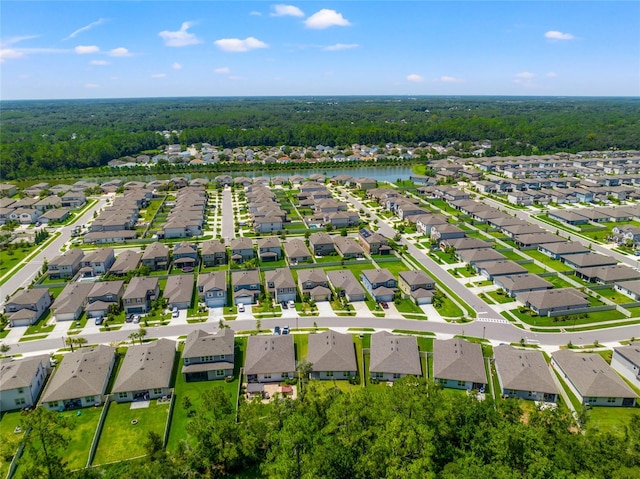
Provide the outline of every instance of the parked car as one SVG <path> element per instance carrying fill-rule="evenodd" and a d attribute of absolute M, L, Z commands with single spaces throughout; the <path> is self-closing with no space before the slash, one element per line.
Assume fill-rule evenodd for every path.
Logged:
<path fill-rule="evenodd" d="M 125 320 L 127 323 L 131 323 L 133 320 L 134 315 L 135 314 L 131 313 L 127 315 Z"/>
<path fill-rule="evenodd" d="M 290 329 L 288 325 L 285 325 L 282 329 L 282 335 L 285 335 L 290 333 Z"/>
<path fill-rule="evenodd" d="M 245 312 L 245 308 L 244 304 L 240 303 L 242 304 L 239 304 L 237 310 L 238 308 L 238 312 Z"/>
<path fill-rule="evenodd" d="M 172 318 L 178 318 L 179 316 L 179 311 L 177 307 L 174 307 L 172 311 Z"/>
<path fill-rule="evenodd" d="M 281 304 L 282 309 L 284 310 L 288 309 L 287 303 L 284 301 L 282 301 Z"/>
<path fill-rule="evenodd" d="M 289 308 L 294 309 L 295 309 L 295 302 L 293 300 L 289 300 L 291 301 L 288 301 L 288 304 Z"/>
<path fill-rule="evenodd" d="M 384 302 L 380 302 L 381 307 L 384 309 L 388 309 L 388 303 Z"/>
<path fill-rule="evenodd" d="M 95 318 L 95 325 L 102 325 L 104 320 L 104 317 L 102 316 L 100 316 Z"/>
<path fill-rule="evenodd" d="M 280 326 L 275 326 L 274 329 L 274 335 L 279 335 L 281 334 L 281 330 Z"/>
<path fill-rule="evenodd" d="M 140 315 L 136 314 L 133 317 L 133 322 L 134 324 L 138 324 L 139 323 L 141 318 Z"/>

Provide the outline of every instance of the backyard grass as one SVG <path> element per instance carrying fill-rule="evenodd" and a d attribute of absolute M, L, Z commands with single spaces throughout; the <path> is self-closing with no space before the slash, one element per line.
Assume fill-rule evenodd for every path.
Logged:
<path fill-rule="evenodd" d="M 593 290 L 594 293 L 618 304 L 623 304 L 628 303 L 633 300 L 627 296 L 615 290 L 611 287 L 603 289 Z"/>
<path fill-rule="evenodd" d="M 0 441 L 8 452 L 8 450 L 16 451 L 23 436 L 23 432 L 15 433 L 16 427 L 20 425 L 22 417 L 22 411 L 11 411 L 9 412 L 4 412 L 0 417 Z M 0 477 L 6 477 L 10 464 L 12 458 L 7 458 L 3 455 L 0 455 Z"/>
<path fill-rule="evenodd" d="M 572 269 L 560 261 L 553 259 L 541 252 L 537 250 L 526 250 L 525 254 L 533 259 L 537 260 L 552 269 L 559 272 L 567 272 L 572 271 Z"/>
<path fill-rule="evenodd" d="M 563 288 L 574 287 L 571 284 L 559 276 L 556 275 L 552 276 L 546 276 L 542 279 L 548 281 L 554 285 L 554 288 Z"/>
<path fill-rule="evenodd" d="M 524 312 L 520 312 L 519 308 L 508 311 L 522 321 L 530 325 L 541 327 L 542 326 L 560 326 L 571 327 L 577 325 L 583 325 L 600 322 L 622 319 L 626 317 L 622 313 L 616 310 L 610 310 L 589 312 L 586 316 L 582 314 L 573 316 L 569 315 L 568 319 L 562 320 L 562 316 L 556 317 L 536 316 L 532 313 Z"/>
<path fill-rule="evenodd" d="M 629 424 L 630 419 L 634 415 L 640 415 L 640 407 L 629 408 L 617 407 L 592 407 L 588 413 L 587 430 L 597 430 L 610 433 L 621 436 L 625 434 L 625 429 Z"/>
<path fill-rule="evenodd" d="M 4 275 L 32 252 L 34 251 L 35 247 L 31 245 L 24 247 L 16 246 L 12 248 L 5 248 L 0 251 L 0 276 Z"/>
<path fill-rule="evenodd" d="M 534 274 L 539 274 L 547 272 L 545 269 L 534 263 L 526 263 L 520 265 L 526 268 L 529 273 Z"/>
<path fill-rule="evenodd" d="M 131 409 L 132 402 L 118 403 L 114 401 L 109 404 L 107 415 L 100 437 L 93 464 L 104 464 L 133 458 L 145 455 L 144 445 L 147 440 L 147 434 L 152 431 L 163 437 L 170 403 L 157 404 L 158 400 L 151 400 L 148 408 Z M 137 423 L 133 424 L 134 419 Z"/>
<path fill-rule="evenodd" d="M 525 258 L 523 256 L 519 254 L 515 251 L 511 249 L 507 249 L 503 250 L 499 250 L 498 252 L 505 256 L 507 260 L 518 261 L 522 260 Z"/>
<path fill-rule="evenodd" d="M 72 428 L 69 434 L 70 441 L 66 449 L 69 452 L 65 456 L 68 462 L 68 467 L 72 470 L 80 469 L 85 467 L 89 456 L 89 451 L 102 411 L 102 407 L 94 407 L 78 410 L 67 411 L 59 413 L 59 416 L 65 417 Z"/>
<path fill-rule="evenodd" d="M 297 361 L 301 361 L 303 359 L 308 357 L 308 334 L 297 334 L 293 336 L 294 342 L 294 346 L 296 354 Z"/>

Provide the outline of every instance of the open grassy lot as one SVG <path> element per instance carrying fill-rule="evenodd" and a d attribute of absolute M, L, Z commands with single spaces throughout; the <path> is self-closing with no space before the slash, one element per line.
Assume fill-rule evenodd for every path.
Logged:
<path fill-rule="evenodd" d="M 240 371 L 240 367 L 244 362 L 244 356 L 246 349 L 247 337 L 239 337 L 235 339 L 235 356 L 234 381 L 228 382 L 223 380 L 219 381 L 206 381 L 186 382 L 180 371 L 181 366 L 178 366 L 176 377 L 174 392 L 176 401 L 171 420 L 167 449 L 175 451 L 182 439 L 189 441 L 190 437 L 187 431 L 187 426 L 190 416 L 200 407 L 202 394 L 206 391 L 218 387 L 222 387 L 230 396 L 235 408 L 238 400 L 238 390 Z M 188 397 L 191 405 L 188 409 L 183 406 L 184 397 Z"/>
<path fill-rule="evenodd" d="M 302 359 L 306 359 L 308 356 L 308 334 L 297 334 L 293 336 L 294 342 L 295 356 L 297 361 L 301 361 Z"/>
<path fill-rule="evenodd" d="M 14 244 L 13 247 L 0 249 L 0 276 L 4 275 L 32 252 L 33 252 L 36 246 L 30 245 L 22 247 Z"/>
<path fill-rule="evenodd" d="M 592 407 L 588 413 L 587 430 L 597 430 L 609 432 L 618 435 L 625 435 L 625 426 L 628 426 L 630 420 L 633 415 L 640 415 L 640 407 L 629 408 L 615 407 Z"/>
<path fill-rule="evenodd" d="M 158 404 L 158 400 L 151 400 L 148 408 L 131 409 L 132 402 L 121 403 L 111 402 L 108 407 L 108 413 L 100 436 L 99 443 L 93 463 L 97 465 L 109 463 L 141 456 L 145 454 L 144 445 L 147 439 L 148 432 L 152 431 L 163 437 L 169 407 L 169 403 Z"/>

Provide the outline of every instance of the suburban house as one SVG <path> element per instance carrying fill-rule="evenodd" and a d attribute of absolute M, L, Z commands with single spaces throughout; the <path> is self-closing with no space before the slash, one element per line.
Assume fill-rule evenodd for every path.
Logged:
<path fill-rule="evenodd" d="M 195 381 L 214 380 L 223 379 L 234 375 L 234 340 L 235 334 L 232 328 L 223 328 L 212 334 L 199 329 L 191 332 L 186 339 L 182 356 L 183 360 L 182 373 L 186 382 Z"/>
<path fill-rule="evenodd" d="M 176 342 L 165 338 L 162 338 L 152 342 L 129 346 L 121 365 L 112 390 L 116 402 L 127 402 L 139 400 L 147 400 L 171 396 L 171 377 L 176 354 Z"/>
<path fill-rule="evenodd" d="M 617 264 L 617 260 L 615 258 L 601 254 L 592 252 L 588 252 L 586 253 L 569 255 L 562 258 L 563 263 L 570 267 L 575 269 L 580 268 L 587 268 L 605 266 L 612 266 Z"/>
<path fill-rule="evenodd" d="M 608 284 L 636 280 L 640 279 L 640 272 L 628 266 L 621 264 L 615 264 L 617 265 L 575 269 L 575 275 L 578 277 L 590 283 Z"/>
<path fill-rule="evenodd" d="M 494 249 L 490 248 L 482 248 L 478 249 L 472 249 L 456 251 L 456 257 L 469 265 L 477 271 L 477 270 L 481 263 L 498 261 L 502 260 L 506 260 L 506 257 L 502 254 Z"/>
<path fill-rule="evenodd" d="M 429 304 L 432 302 L 433 294 L 435 287 L 435 281 L 429 276 L 421 270 L 411 270 L 409 271 L 402 271 L 399 273 L 398 286 L 401 291 L 412 298 L 418 305 L 425 304 Z"/>
<path fill-rule="evenodd" d="M 282 257 L 282 251 L 280 242 L 279 238 L 274 236 L 263 238 L 257 239 L 258 256 L 261 262 L 279 261 Z"/>
<path fill-rule="evenodd" d="M 131 250 L 126 250 L 119 253 L 109 271 L 110 274 L 119 276 L 123 276 L 136 270 L 140 264 L 142 254 L 143 253 Z"/>
<path fill-rule="evenodd" d="M 520 293 L 553 289 L 554 285 L 536 274 L 527 273 L 523 274 L 509 275 L 500 276 L 494 279 L 494 284 L 505 291 L 510 297 L 514 297 Z"/>
<path fill-rule="evenodd" d="M 255 253 L 253 243 L 250 238 L 244 237 L 235 238 L 230 241 L 231 260 L 237 263 L 242 263 L 245 261 L 255 258 Z"/>
<path fill-rule="evenodd" d="M 508 345 L 501 345 L 494 348 L 495 365 L 502 396 L 507 397 L 514 397 L 537 401 L 556 402 L 558 394 L 557 388 L 548 365 L 541 351 L 535 350 L 527 350 L 514 348 Z"/>
<path fill-rule="evenodd" d="M 408 336 L 395 335 L 386 331 L 382 331 L 371 335 L 370 350 L 369 373 L 371 378 L 383 381 L 394 381 L 408 375 L 421 376 L 422 372 L 416 336 Z"/>
<path fill-rule="evenodd" d="M 589 307 L 590 303 L 584 296 L 584 295 L 574 288 L 561 288 L 555 289 L 527 292 L 521 293 L 516 295 L 516 299 L 523 303 L 527 307 L 528 307 L 540 316 L 556 315 L 561 314 L 572 314 L 574 310 L 582 310 Z"/>
<path fill-rule="evenodd" d="M 494 280 L 499 277 L 507 275 L 525 274 L 529 271 L 526 268 L 515 262 L 510 260 L 498 260 L 500 261 L 483 262 L 476 266 L 480 274 L 489 280 Z"/>
<path fill-rule="evenodd" d="M 141 260 L 143 265 L 148 267 L 151 271 L 164 270 L 168 269 L 169 263 L 169 249 L 165 244 L 158 242 L 154 242 L 145 248 Z"/>
<path fill-rule="evenodd" d="M 281 231 L 283 230 L 283 218 L 276 216 L 264 216 L 260 217 L 254 217 L 253 222 L 254 230 L 259 233 L 267 233 Z"/>
<path fill-rule="evenodd" d="M 334 239 L 334 243 L 336 251 L 342 258 L 364 258 L 364 249 L 360 246 L 356 240 L 347 236 L 338 236 Z"/>
<path fill-rule="evenodd" d="M 611 367 L 637 387 L 640 387 L 640 343 L 635 342 L 624 346 L 614 348 L 611 363 Z"/>
<path fill-rule="evenodd" d="M 315 257 L 316 256 L 324 256 L 335 252 L 334 242 L 331 236 L 324 232 L 317 232 L 319 233 L 314 233 L 309 236 L 309 245 Z"/>
<path fill-rule="evenodd" d="M 433 240 L 442 241 L 446 240 L 462 238 L 466 237 L 466 231 L 452 224 L 444 223 L 445 224 L 434 225 L 431 227 L 430 238 Z"/>
<path fill-rule="evenodd" d="M 344 296 L 349 302 L 358 301 L 364 301 L 366 298 L 366 293 L 352 272 L 347 269 L 340 269 L 327 272 L 327 277 L 329 282 L 334 290 L 339 296 Z"/>
<path fill-rule="evenodd" d="M 357 367 L 353 337 L 349 334 L 343 334 L 330 330 L 308 335 L 308 354 L 307 359 L 312 365 L 311 377 L 315 379 L 332 379 L 343 380 L 357 375 Z"/>
<path fill-rule="evenodd" d="M 290 264 L 296 264 L 304 262 L 310 261 L 311 256 L 303 240 L 299 239 L 292 239 L 284 244 L 285 254 Z"/>
<path fill-rule="evenodd" d="M 433 371 L 434 379 L 445 387 L 468 390 L 476 389 L 483 390 L 486 386 L 487 380 L 481 344 L 473 343 L 457 338 L 446 340 L 433 340 Z"/>
<path fill-rule="evenodd" d="M 102 275 L 107 273 L 115 262 L 114 248 L 99 248 L 88 253 L 83 257 L 80 265 L 83 276 L 93 277 Z"/>
<path fill-rule="evenodd" d="M 60 293 L 51 306 L 51 310 L 56 321 L 73 321 L 79 318 L 83 312 L 89 294 L 93 288 L 94 284 L 84 282 L 82 283 L 75 282 L 68 283 Z"/>
<path fill-rule="evenodd" d="M 235 305 L 242 304 L 252 304 L 256 303 L 261 292 L 260 277 L 258 270 L 244 270 L 240 271 L 232 271 L 231 280 L 233 291 L 233 300 Z"/>
<path fill-rule="evenodd" d="M 302 269 L 298 271 L 298 284 L 302 298 L 307 294 L 312 301 L 330 301 L 331 297 L 331 291 L 328 286 L 328 280 L 322 269 Z"/>
<path fill-rule="evenodd" d="M 126 314 L 137 313 L 146 313 L 150 310 L 152 301 L 158 299 L 160 294 L 158 277 L 133 277 L 127 287 L 122 298 L 123 306 Z"/>
<path fill-rule="evenodd" d="M 264 272 L 265 277 L 266 289 L 271 295 L 272 299 L 277 302 L 288 301 L 296 301 L 297 291 L 296 284 L 289 268 L 278 268 L 274 270 L 266 271 Z"/>
<path fill-rule="evenodd" d="M 52 302 L 51 294 L 47 288 L 39 288 L 35 289 L 28 289 L 19 291 L 5 303 L 5 312 L 8 316 L 9 323 L 11 327 L 32 325 L 40 319 L 50 306 Z"/>
<path fill-rule="evenodd" d="M 115 306 L 119 310 L 121 301 L 124 291 L 124 281 L 110 281 L 93 283 L 92 288 L 87 297 L 87 303 L 85 306 L 85 312 L 89 318 L 98 317 L 107 315 L 111 306 Z"/>
<path fill-rule="evenodd" d="M 369 255 L 374 254 L 379 254 L 383 255 L 391 253 L 391 248 L 388 244 L 388 239 L 384 236 L 378 233 L 374 232 L 367 228 L 363 228 L 359 230 L 358 239 L 362 247 Z"/>
<path fill-rule="evenodd" d="M 632 281 L 627 281 L 619 282 L 615 283 L 614 288 L 617 291 L 629 297 L 634 301 L 640 301 L 640 280 L 636 280 Z"/>
<path fill-rule="evenodd" d="M 605 361 L 598 353 L 575 353 L 569 350 L 560 350 L 552 353 L 551 363 L 565 381 L 569 388 L 576 396 L 582 404 L 596 406 L 616 406 L 631 407 L 635 406 L 638 396 L 624 381 Z"/>
<path fill-rule="evenodd" d="M 417 218 L 416 223 L 417 231 L 422 234 L 430 237 L 432 228 L 435 225 L 439 225 L 446 224 L 447 220 L 445 216 L 441 215 L 433 215 L 427 214 L 425 215 L 421 215 Z"/>
<path fill-rule="evenodd" d="M 279 335 L 261 336 L 257 335 L 255 336 L 249 336 L 246 350 L 245 369 L 245 373 L 247 376 L 247 382 L 252 383 L 277 382 L 294 377 L 296 372 L 293 335 Z"/>
<path fill-rule="evenodd" d="M 9 358 L 0 360 L 0 412 L 18 409 L 29 408 L 35 406 L 40 393 L 45 383 L 47 377 L 51 369 L 50 363 L 50 359 L 48 355 L 40 355 L 31 357 L 17 358 Z"/>
<path fill-rule="evenodd" d="M 74 277 L 81 267 L 81 262 L 84 256 L 83 250 L 76 248 L 72 248 L 51 260 L 48 264 L 47 269 L 48 275 L 50 279 L 69 279 Z"/>
<path fill-rule="evenodd" d="M 397 281 L 387 269 L 373 269 L 361 271 L 361 280 L 365 289 L 373 298 L 376 302 L 382 302 L 393 301 L 395 293 L 397 289 Z"/>
<path fill-rule="evenodd" d="M 539 245 L 538 250 L 553 259 L 560 260 L 564 257 L 576 254 L 581 254 L 589 252 L 589 249 L 576 240 L 571 242 L 559 242 Z"/>
<path fill-rule="evenodd" d="M 209 267 L 227 264 L 227 253 L 225 245 L 219 239 L 212 239 L 203 242 L 201 248 L 202 260 L 205 267 Z"/>
<path fill-rule="evenodd" d="M 197 246 L 194 244 L 186 242 L 180 242 L 175 245 L 173 249 L 173 263 L 175 268 L 183 269 L 188 268 L 194 268 L 198 263 L 198 255 Z"/>
<path fill-rule="evenodd" d="M 187 309 L 191 306 L 194 287 L 194 278 L 192 274 L 183 274 L 179 275 L 169 275 L 163 293 L 163 297 L 167 300 L 169 308 Z"/>
<path fill-rule="evenodd" d="M 198 293 L 201 300 L 204 301 L 209 308 L 222 307 L 226 306 L 227 302 L 227 272 L 225 270 L 206 273 L 202 273 L 198 276 L 197 285 Z"/>
<path fill-rule="evenodd" d="M 115 362 L 115 348 L 104 345 L 88 348 L 79 348 L 74 352 L 65 354 L 50 380 L 42 396 L 41 403 L 50 410 L 57 411 L 93 406 L 101 404 L 105 398 L 106 390 Z"/>
<path fill-rule="evenodd" d="M 615 226 L 612 230 L 612 239 L 619 244 L 625 244 L 629 243 L 635 245 L 640 244 L 640 227 L 629 225 L 623 226 Z"/>

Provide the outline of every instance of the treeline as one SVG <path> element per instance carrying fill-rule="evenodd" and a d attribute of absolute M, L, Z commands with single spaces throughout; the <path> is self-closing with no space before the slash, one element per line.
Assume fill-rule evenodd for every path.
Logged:
<path fill-rule="evenodd" d="M 267 404 L 256 402 L 241 405 L 237 416 L 229 396 L 219 385 L 204 393 L 200 407 L 194 409 L 187 427 L 188 435 L 175 452 L 165 452 L 158 436 L 151 433 L 146 444 L 147 459 L 80 471 L 70 476 L 83 479 L 104 478 L 216 478 L 221 477 L 314 478 L 467 478 L 471 479 L 574 478 L 622 479 L 640 478 L 640 415 L 634 416 L 622 434 L 616 435 L 591 428 L 582 434 L 567 409 L 523 411 L 516 400 L 500 401 L 497 405 L 492 400 L 478 401 L 464 395 L 448 394 L 432 384 L 406 377 L 391 388 L 362 388 L 350 393 L 325 388 L 315 389 L 312 383 L 306 385 L 300 398 Z M 51 470 L 63 472 L 65 467 L 44 468 L 28 468 L 29 479 L 43 477 Z"/>
<path fill-rule="evenodd" d="M 465 97 L 461 98 L 437 97 L 400 98 L 382 97 L 339 97 L 335 98 L 215 98 L 2 102 L 2 122 L 0 175 L 6 179 L 37 175 L 43 172 L 105 165 L 111 159 L 132 155 L 170 143 L 190 144 L 204 142 L 223 147 L 292 145 L 297 146 L 314 146 L 318 144 L 347 147 L 353 144 L 383 144 L 388 142 L 416 145 L 422 142 L 478 141 L 488 139 L 494 143 L 488 155 L 515 155 L 569 151 L 640 148 L 639 99 L 626 99 Z M 168 139 L 154 132 L 163 130 L 176 131 Z"/>

